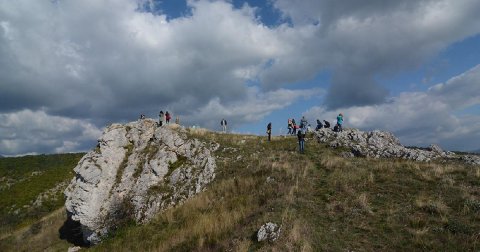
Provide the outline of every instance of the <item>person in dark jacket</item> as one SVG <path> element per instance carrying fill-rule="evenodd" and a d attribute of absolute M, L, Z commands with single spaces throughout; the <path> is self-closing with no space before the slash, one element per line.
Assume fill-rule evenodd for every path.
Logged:
<path fill-rule="evenodd" d="M 292 130 L 292 135 L 295 135 L 297 131 L 298 126 L 296 124 L 295 119 L 292 119 L 292 126 L 293 132 Z"/>
<path fill-rule="evenodd" d="M 326 128 L 330 128 L 330 123 L 328 121 L 324 120 L 323 119 L 324 123 L 324 127 Z"/>
<path fill-rule="evenodd" d="M 271 130 L 272 126 L 271 121 L 267 126 L 267 132 L 266 132 L 268 136 L 268 141 L 271 141 Z"/>
<path fill-rule="evenodd" d="M 227 132 L 227 121 L 224 119 L 221 120 L 222 132 L 225 133 Z"/>
<path fill-rule="evenodd" d="M 317 125 L 315 130 L 317 131 L 322 128 L 323 128 L 323 125 L 319 119 L 315 120 L 317 121 Z"/>
<path fill-rule="evenodd" d="M 163 124 L 165 120 L 165 115 L 163 111 L 160 111 L 159 114 L 159 126 L 163 126 Z"/>
<path fill-rule="evenodd" d="M 305 132 L 302 128 L 301 130 L 298 130 L 297 137 L 298 137 L 299 147 L 299 152 L 303 154 L 304 153 L 305 141 Z"/>

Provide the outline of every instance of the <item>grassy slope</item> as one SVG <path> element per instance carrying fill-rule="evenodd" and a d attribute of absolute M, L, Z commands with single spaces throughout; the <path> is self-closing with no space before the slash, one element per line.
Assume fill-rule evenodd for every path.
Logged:
<path fill-rule="evenodd" d="M 21 240 L 16 241 L 14 236 L 7 236 L 12 232 L 16 235 L 36 235 L 43 229 L 51 229 L 52 217 L 56 217 L 56 223 L 63 223 L 66 217 L 58 217 L 64 214 L 54 211 L 64 206 L 63 190 L 74 175 L 73 169 L 84 153 L 71 154 L 44 155 L 7 158 L 0 158 L 0 251 L 4 251 L 8 249 L 17 250 L 21 250 L 17 245 L 28 246 Z M 47 195 L 40 206 L 35 206 L 33 203 L 41 193 Z M 58 237 L 58 229 L 60 226 L 55 230 Z M 41 244 L 46 241 L 40 241 Z M 48 219 L 48 223 L 44 221 Z"/>
<path fill-rule="evenodd" d="M 238 135 L 225 135 L 199 132 L 192 135 L 204 140 L 218 142 L 221 146 L 215 153 L 217 160 L 217 177 L 206 191 L 187 201 L 181 206 L 170 209 L 148 224 L 139 226 L 131 225 L 123 227 L 103 243 L 90 249 L 102 251 L 256 251 L 396 251 L 401 250 L 452 251 L 479 250 L 480 210 L 480 168 L 457 164 L 418 163 L 398 160 L 378 160 L 359 158 L 343 159 L 337 152 L 317 143 L 311 139 L 307 139 L 305 155 L 296 153 L 296 141 L 294 137 L 274 138 L 272 142 L 267 142 L 261 137 Z M 256 242 L 256 232 L 260 226 L 269 221 L 282 225 L 282 236 L 273 244 Z M 61 220 L 62 216 L 53 217 L 51 223 Z M 267 182 L 267 177 L 274 178 L 273 182 Z M 51 247 L 52 251 L 61 247 Z M 60 246 L 53 241 L 51 245 Z"/>
<path fill-rule="evenodd" d="M 219 142 L 222 147 L 216 152 L 218 168 L 217 178 L 205 192 L 181 206 L 168 211 L 149 224 L 142 226 L 130 226 L 118 231 L 116 236 L 92 249 L 102 251 L 152 250 L 157 251 L 223 251 L 232 249 L 236 251 L 260 250 L 293 251 L 334 251 L 449 250 L 478 250 L 480 206 L 480 169 L 458 164 L 417 163 L 408 161 L 364 159 L 360 158 L 346 159 L 339 157 L 337 153 L 309 139 L 306 154 L 302 156 L 296 152 L 296 138 L 275 138 L 270 144 L 260 137 L 233 135 L 204 134 L 202 138 Z M 281 224 L 283 232 L 279 240 L 273 244 L 255 242 L 256 232 L 262 224 L 269 221 Z M 267 177 L 275 178 L 273 183 L 267 183 Z"/>

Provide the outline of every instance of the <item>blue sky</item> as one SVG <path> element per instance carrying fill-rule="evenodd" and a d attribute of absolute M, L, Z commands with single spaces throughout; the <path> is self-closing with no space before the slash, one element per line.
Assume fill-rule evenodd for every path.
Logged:
<path fill-rule="evenodd" d="M 0 155 L 16 155 L 84 151 L 93 148 L 104 127 L 110 123 L 134 121 L 142 113 L 156 119 L 160 110 L 170 110 L 186 126 L 197 125 L 214 130 L 220 130 L 220 119 L 227 118 L 231 131 L 263 135 L 268 122 L 273 122 L 273 134 L 285 133 L 287 119 L 305 116 L 312 124 L 317 119 L 333 121 L 340 111 L 345 115 L 345 126 L 368 130 L 379 129 L 393 132 L 404 145 L 427 146 L 434 143 L 450 150 L 480 150 L 480 2 L 473 0 L 411 0 L 383 1 L 271 0 L 267 1 L 213 0 L 120 0 L 48 1 L 20 0 L 0 2 Z"/>

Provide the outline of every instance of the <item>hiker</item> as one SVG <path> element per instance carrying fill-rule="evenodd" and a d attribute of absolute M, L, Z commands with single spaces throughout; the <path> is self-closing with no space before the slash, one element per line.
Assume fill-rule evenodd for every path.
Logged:
<path fill-rule="evenodd" d="M 179 120 L 179 116 L 176 116 L 175 122 L 178 126 L 180 122 Z"/>
<path fill-rule="evenodd" d="M 307 119 L 306 121 L 305 116 L 302 116 L 300 124 L 300 128 L 306 128 L 308 124 Z"/>
<path fill-rule="evenodd" d="M 293 130 L 292 132 L 292 125 L 293 127 L 292 123 L 292 119 L 289 118 L 288 121 L 288 133 L 289 135 L 292 134 Z"/>
<path fill-rule="evenodd" d="M 227 129 L 227 121 L 224 119 L 221 120 L 222 132 L 225 133 L 226 133 Z"/>
<path fill-rule="evenodd" d="M 271 141 L 271 130 L 272 126 L 271 121 L 267 126 L 267 132 L 266 132 L 268 136 L 268 141 Z"/>
<path fill-rule="evenodd" d="M 296 119 L 292 119 L 292 128 L 293 130 L 292 135 L 295 135 L 298 127 L 297 126 L 295 120 Z"/>
<path fill-rule="evenodd" d="M 337 117 L 337 122 L 338 132 L 342 132 L 343 131 L 342 127 L 343 121 L 343 115 L 341 112 Z"/>
<path fill-rule="evenodd" d="M 165 120 L 165 115 L 163 111 L 160 111 L 159 114 L 159 126 L 163 126 L 163 124 Z"/>
<path fill-rule="evenodd" d="M 145 115 L 143 114 L 141 114 L 140 117 L 140 119 L 143 119 L 141 120 L 145 119 Z"/>
<path fill-rule="evenodd" d="M 324 127 L 326 128 L 330 128 L 330 123 L 328 121 L 324 120 L 323 119 L 324 123 Z"/>
<path fill-rule="evenodd" d="M 168 125 L 170 121 L 171 117 L 170 113 L 167 111 L 166 110 L 165 117 L 167 126 Z"/>
<path fill-rule="evenodd" d="M 322 128 L 323 128 L 323 125 L 319 119 L 315 120 L 317 121 L 317 125 L 315 130 L 317 131 Z"/>
<path fill-rule="evenodd" d="M 304 129 L 300 129 L 302 130 L 298 130 L 297 137 L 298 137 L 299 147 L 299 152 L 303 154 L 304 153 L 305 141 L 305 133 Z"/>

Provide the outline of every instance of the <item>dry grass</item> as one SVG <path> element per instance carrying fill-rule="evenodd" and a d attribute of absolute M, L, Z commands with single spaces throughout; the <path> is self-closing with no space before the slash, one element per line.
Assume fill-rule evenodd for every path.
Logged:
<path fill-rule="evenodd" d="M 191 135 L 196 136 L 205 136 L 208 132 L 209 134 L 209 130 L 204 128 L 188 128 L 188 131 Z"/>
<path fill-rule="evenodd" d="M 425 195 L 421 195 L 416 198 L 415 202 L 415 206 L 420 209 L 430 214 L 436 214 L 445 215 L 449 212 L 449 207 L 445 204 L 443 200 L 439 198 L 433 198 L 430 196 Z"/>
<path fill-rule="evenodd" d="M 365 193 L 361 193 L 358 197 L 356 202 L 358 207 L 366 213 L 371 214 L 373 214 L 373 212 L 370 206 L 370 204 L 368 200 L 367 194 Z"/>
<path fill-rule="evenodd" d="M 190 135 L 208 142 L 214 141 L 220 144 L 220 148 L 214 153 L 217 160 L 216 180 L 208 186 L 207 190 L 188 200 L 182 205 L 166 210 L 150 223 L 142 226 L 127 226 L 117 232 L 114 237 L 91 249 L 102 251 L 394 251 L 417 250 L 430 251 L 476 251 L 480 245 L 478 236 L 480 209 L 479 185 L 480 169 L 455 164 L 427 163 L 398 160 L 359 158 L 343 158 L 338 155 L 342 150 L 333 150 L 307 140 L 306 153 L 302 155 L 297 152 L 297 140 L 293 137 L 274 137 L 271 142 L 265 141 L 265 137 L 213 133 L 203 129 L 188 129 Z M 281 237 L 274 243 L 256 241 L 256 232 L 261 225 L 270 220 L 282 226 Z"/>
<path fill-rule="evenodd" d="M 234 251 L 237 252 L 246 252 L 250 251 L 249 249 L 252 243 L 250 240 L 246 239 L 239 241 L 236 245 Z"/>
<path fill-rule="evenodd" d="M 0 241 L 0 250 L 7 251 L 36 251 L 51 250 L 55 247 L 55 250 L 65 250 L 71 245 L 67 242 L 59 239 L 58 230 L 63 224 L 66 218 L 65 209 L 61 208 L 44 217 L 30 226 L 25 228 L 22 228 L 14 232 Z"/>

